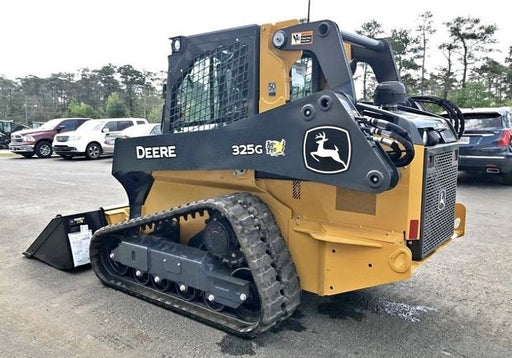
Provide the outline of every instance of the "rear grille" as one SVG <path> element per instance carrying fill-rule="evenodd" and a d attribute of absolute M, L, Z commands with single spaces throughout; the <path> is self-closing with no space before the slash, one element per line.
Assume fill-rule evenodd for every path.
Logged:
<path fill-rule="evenodd" d="M 413 259 L 417 260 L 425 257 L 447 240 L 453 235 L 455 214 L 458 158 L 458 150 L 452 150 L 444 152 L 434 152 L 431 150 L 427 150 L 425 158 L 425 166 L 424 191 L 422 209 L 422 218 L 421 239 L 418 241 L 413 241 L 410 247 L 413 253 Z"/>

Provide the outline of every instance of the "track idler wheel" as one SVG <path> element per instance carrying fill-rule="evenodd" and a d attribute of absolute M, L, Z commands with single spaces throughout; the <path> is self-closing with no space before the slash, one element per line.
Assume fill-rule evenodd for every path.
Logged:
<path fill-rule="evenodd" d="M 114 253 L 109 250 L 107 250 L 103 255 L 105 256 L 104 259 L 106 266 L 114 273 L 121 276 L 125 275 L 130 269 L 129 267 L 118 262 L 115 259 Z"/>

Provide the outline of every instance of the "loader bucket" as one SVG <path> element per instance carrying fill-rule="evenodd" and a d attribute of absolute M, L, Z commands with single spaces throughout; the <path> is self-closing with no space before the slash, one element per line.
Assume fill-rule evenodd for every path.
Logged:
<path fill-rule="evenodd" d="M 101 207 L 99 210 L 70 215 L 64 216 L 58 215 L 52 220 L 23 254 L 28 258 L 35 258 L 58 269 L 65 270 L 69 270 L 84 265 L 89 264 L 89 242 L 92 234 L 98 229 L 108 224 L 104 211 Z"/>

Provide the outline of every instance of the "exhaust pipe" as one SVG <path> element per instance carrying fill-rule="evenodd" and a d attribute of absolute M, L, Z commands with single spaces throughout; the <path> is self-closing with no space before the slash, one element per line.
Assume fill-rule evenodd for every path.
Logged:
<path fill-rule="evenodd" d="M 494 174 L 498 174 L 500 173 L 500 169 L 496 168 L 486 168 L 486 173 Z"/>

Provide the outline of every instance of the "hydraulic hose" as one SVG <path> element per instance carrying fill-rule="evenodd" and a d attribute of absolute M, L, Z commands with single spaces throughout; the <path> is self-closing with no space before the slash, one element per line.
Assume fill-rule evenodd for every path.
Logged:
<path fill-rule="evenodd" d="M 396 124 L 379 119 L 360 117 L 358 120 L 363 130 L 371 134 L 371 139 L 376 142 L 384 144 L 391 148 L 391 152 L 387 152 L 389 157 L 397 167 L 402 167 L 411 163 L 414 157 L 415 153 L 414 147 L 408 132 Z"/>
<path fill-rule="evenodd" d="M 464 121 L 464 117 L 458 106 L 448 100 L 441 98 L 433 96 L 414 96 L 409 98 L 412 100 L 421 103 L 431 103 L 439 106 L 443 108 L 446 112 L 447 116 L 454 128 L 460 140 L 465 128 Z"/>

